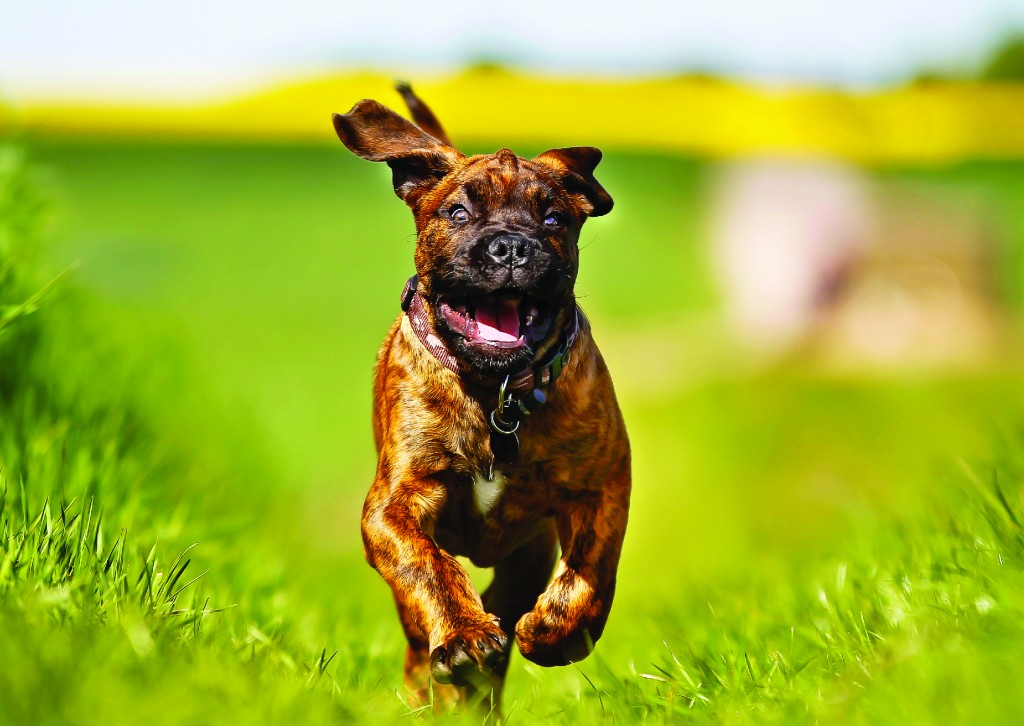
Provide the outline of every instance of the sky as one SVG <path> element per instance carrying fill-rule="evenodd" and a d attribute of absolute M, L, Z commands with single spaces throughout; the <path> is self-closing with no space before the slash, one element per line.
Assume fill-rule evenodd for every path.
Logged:
<path fill-rule="evenodd" d="M 205 97 L 257 86 L 272 80 L 344 68 L 375 68 L 412 76 L 484 58 L 557 74 L 645 75 L 697 71 L 719 72 L 764 82 L 823 82 L 866 87 L 905 78 L 923 66 L 970 66 L 993 43 L 1013 29 L 1024 29 L 1024 0 L 706 0 L 694 1 L 640 0 L 592 1 L 518 0 L 511 2 L 424 0 L 417 2 L 299 0 L 271 3 L 260 0 L 3 0 L 0 4 L 0 94 L 16 96 Z"/>

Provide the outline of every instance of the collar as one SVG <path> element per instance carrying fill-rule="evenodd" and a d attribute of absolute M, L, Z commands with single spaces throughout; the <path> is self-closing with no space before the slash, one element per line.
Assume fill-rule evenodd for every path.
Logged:
<path fill-rule="evenodd" d="M 402 292 L 401 307 L 409 319 L 413 330 L 422 344 L 443 366 L 460 376 L 471 380 L 486 387 L 500 387 L 503 383 L 503 379 L 485 375 L 464 365 L 451 352 L 432 328 L 422 298 L 418 290 L 418 275 L 413 275 L 407 282 Z M 572 315 L 564 329 L 555 350 L 543 362 L 510 375 L 503 387 L 510 393 L 521 394 L 537 389 L 544 389 L 554 384 L 564 368 L 573 345 L 587 319 L 576 305 Z"/>

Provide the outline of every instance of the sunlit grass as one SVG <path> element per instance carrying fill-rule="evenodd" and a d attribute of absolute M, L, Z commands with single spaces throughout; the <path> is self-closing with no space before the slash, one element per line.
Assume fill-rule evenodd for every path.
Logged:
<path fill-rule="evenodd" d="M 381 723 L 424 719 L 402 704 L 402 637 L 387 588 L 362 560 L 357 512 L 374 467 L 368 420 L 369 374 L 376 342 L 394 313 L 411 254 L 408 222 L 382 171 L 375 186 L 340 150 L 117 145 L 44 147 L 41 171 L 17 165 L 5 188 L 34 211 L 4 229 L 0 307 L 29 300 L 54 274 L 30 250 L 40 242 L 47 207 L 57 217 L 56 270 L 78 257 L 82 265 L 0 336 L 0 631 L 0 719 L 13 723 Z M 505 709 L 511 722 L 884 722 L 1019 721 L 1024 570 L 1024 441 L 1013 428 L 1024 403 L 1019 378 L 1006 371 L 932 378 L 828 379 L 798 368 L 747 373 L 727 366 L 656 389 L 629 382 L 645 362 L 638 336 L 682 312 L 708 309 L 715 301 L 698 245 L 702 164 L 671 158 L 609 154 L 602 180 L 615 189 L 620 208 L 585 234 L 583 300 L 617 379 L 634 445 L 636 485 L 616 607 L 593 657 L 567 669 L 541 669 L 514 655 Z M 677 325 L 679 344 L 698 357 L 700 337 Z M 984 180 L 991 169 L 950 172 L 945 182 Z M 33 177 L 46 177 L 53 201 L 42 205 Z"/>

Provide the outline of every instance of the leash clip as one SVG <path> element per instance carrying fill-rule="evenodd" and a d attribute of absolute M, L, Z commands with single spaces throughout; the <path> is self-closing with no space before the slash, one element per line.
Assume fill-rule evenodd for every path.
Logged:
<path fill-rule="evenodd" d="M 505 436 L 515 434 L 520 425 L 521 421 L 519 420 L 509 423 L 501 419 L 496 408 L 490 415 L 490 422 L 492 429 L 498 433 Z"/>
<path fill-rule="evenodd" d="M 512 402 L 512 395 L 506 391 L 510 380 L 510 374 L 505 376 L 505 378 L 499 387 L 498 394 L 498 399 L 496 411 L 499 415 L 504 413 L 505 408 L 510 406 Z"/>
<path fill-rule="evenodd" d="M 510 375 L 504 379 L 499 388 L 497 406 L 492 411 L 489 418 L 491 429 L 490 439 L 492 454 L 492 458 L 488 473 L 488 479 L 492 480 L 495 463 L 506 464 L 513 462 L 517 458 L 519 451 L 519 441 L 516 433 L 521 425 L 520 408 L 513 406 L 513 394 L 507 391 L 510 380 Z"/>
<path fill-rule="evenodd" d="M 518 430 L 520 423 L 518 413 L 513 406 L 513 394 L 506 391 L 511 380 L 508 374 L 499 386 L 497 406 L 490 414 L 490 423 L 493 430 L 498 433 L 506 436 L 513 434 Z M 505 420 L 506 411 L 511 414 L 509 421 Z"/>

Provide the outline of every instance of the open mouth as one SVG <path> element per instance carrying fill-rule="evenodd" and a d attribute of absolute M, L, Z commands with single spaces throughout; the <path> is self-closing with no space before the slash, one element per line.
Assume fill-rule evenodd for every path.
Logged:
<path fill-rule="evenodd" d="M 465 338 L 467 343 L 479 347 L 506 350 L 532 346 L 545 337 L 552 323 L 543 305 L 518 291 L 499 291 L 473 298 L 455 298 L 439 301 L 439 311 L 450 329 Z"/>

